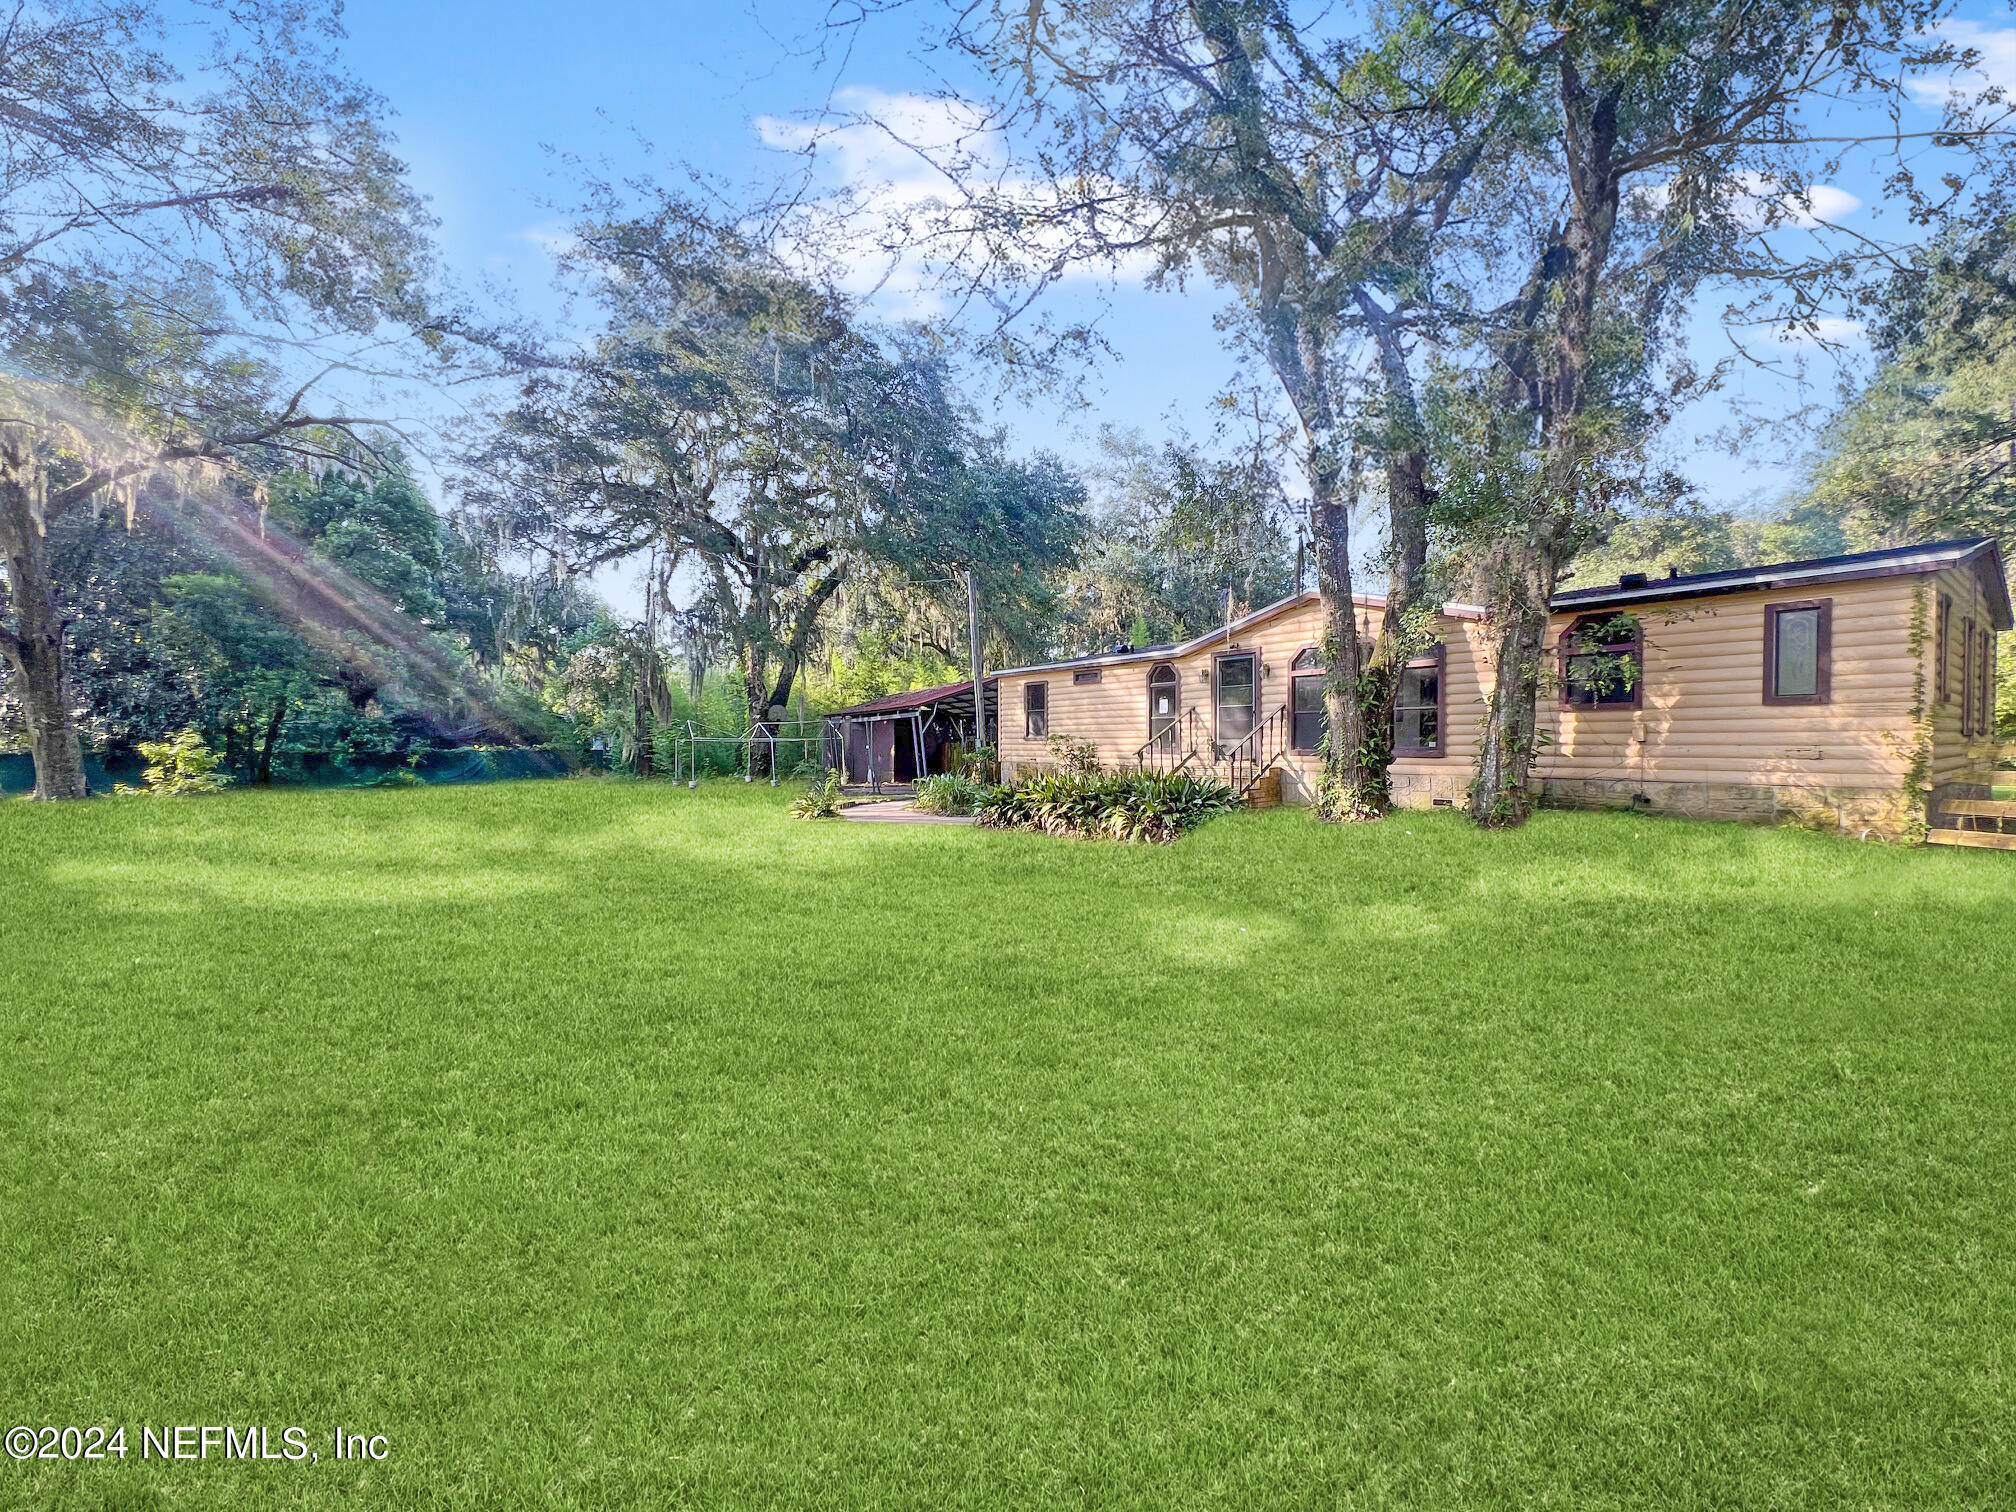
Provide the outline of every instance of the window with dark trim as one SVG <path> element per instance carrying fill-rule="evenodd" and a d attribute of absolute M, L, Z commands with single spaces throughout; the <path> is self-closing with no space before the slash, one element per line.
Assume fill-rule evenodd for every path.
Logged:
<path fill-rule="evenodd" d="M 1561 636 L 1561 701 L 1565 707 L 1640 707 L 1642 695 L 1643 639 L 1639 621 L 1629 613 L 1599 614 L 1579 616 Z"/>
<path fill-rule="evenodd" d="M 1935 697 L 1939 703 L 1951 702 L 1951 687 L 1950 670 L 1952 647 L 1952 634 L 1953 600 L 1950 595 L 1940 594 L 1937 601 L 1935 645 Z"/>
<path fill-rule="evenodd" d="M 1215 723 L 1213 736 L 1219 743 L 1229 745 L 1245 739 L 1252 731 L 1256 722 L 1258 685 L 1258 661 L 1255 652 L 1240 652 L 1219 655 L 1214 662 Z"/>
<path fill-rule="evenodd" d="M 1306 672 L 1291 675 L 1291 738 L 1293 749 L 1302 752 L 1320 751 L 1326 724 L 1323 692 L 1324 678 L 1322 671 Z"/>
<path fill-rule="evenodd" d="M 1164 662 L 1152 667 L 1148 679 L 1149 740 L 1160 750 L 1174 750 L 1177 740 L 1177 727 L 1180 699 L 1179 674 L 1173 664 Z"/>
<path fill-rule="evenodd" d="M 1975 621 L 1969 617 L 1962 621 L 1961 711 L 1960 730 L 1963 738 L 1971 738 L 1975 733 Z"/>
<path fill-rule="evenodd" d="M 1831 598 L 1766 605 L 1765 619 L 1763 702 L 1768 705 L 1815 705 L 1830 702 L 1831 666 Z"/>
<path fill-rule="evenodd" d="M 1440 643 L 1425 654 L 1409 660 L 1402 670 L 1394 698 L 1394 755 L 1442 756 L 1445 722 L 1445 649 Z"/>
<path fill-rule="evenodd" d="M 1996 725 L 1995 692 L 1996 636 L 1992 629 L 1982 629 L 1980 633 L 1980 664 L 1978 674 L 1980 690 L 1977 711 L 1977 733 L 1983 736 L 1994 736 Z"/>
<path fill-rule="evenodd" d="M 1073 684 L 1080 685 L 1099 684 L 1102 679 L 1102 672 L 1100 668 L 1075 670 L 1073 674 Z"/>
<path fill-rule="evenodd" d="M 1298 651 L 1291 664 L 1291 672 L 1322 671 L 1323 664 L 1320 651 L 1313 645 Z"/>
<path fill-rule="evenodd" d="M 1047 739 L 1047 682 L 1034 682 L 1024 685 L 1024 695 L 1025 737 L 1031 739 Z"/>

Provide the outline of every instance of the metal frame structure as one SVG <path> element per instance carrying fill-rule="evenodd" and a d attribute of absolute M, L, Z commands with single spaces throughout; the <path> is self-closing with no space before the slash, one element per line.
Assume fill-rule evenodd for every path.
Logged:
<path fill-rule="evenodd" d="M 687 720 L 684 734 L 674 736 L 672 780 L 679 781 L 683 773 L 689 789 L 696 788 L 699 779 L 698 758 L 702 746 L 729 746 L 739 749 L 738 767 L 744 783 L 753 783 L 753 755 L 756 748 L 767 747 L 770 754 L 768 785 L 779 786 L 778 747 L 781 742 L 816 748 L 822 772 L 838 764 L 833 758 L 827 721 L 817 719 L 754 722 L 739 735 L 705 735 L 698 732 L 694 721 Z M 784 733 L 795 729 L 816 731 L 812 734 Z"/>

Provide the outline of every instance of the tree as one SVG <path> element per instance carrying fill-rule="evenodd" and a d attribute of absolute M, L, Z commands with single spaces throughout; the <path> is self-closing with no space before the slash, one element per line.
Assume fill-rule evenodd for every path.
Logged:
<path fill-rule="evenodd" d="M 1010 458 L 999 435 L 970 441 L 948 470 L 943 487 L 905 500 L 906 507 L 886 512 L 864 537 L 863 550 L 883 598 L 906 623 L 932 627 L 931 643 L 949 662 L 970 664 L 961 651 L 968 636 L 964 575 L 971 572 L 977 586 L 983 645 L 991 646 L 996 664 L 1044 655 L 1051 649 L 1059 617 L 1062 576 L 1076 562 L 1087 534 L 1084 484 L 1060 459 L 1042 454 L 1026 462 Z"/>
<path fill-rule="evenodd" d="M 942 513 L 959 478 L 965 437 L 942 366 L 926 349 L 857 326 L 845 300 L 793 273 L 748 235 L 673 197 L 662 195 L 646 215 L 605 214 L 580 224 L 571 265 L 608 318 L 603 336 L 578 356 L 551 359 L 524 376 L 517 399 L 467 457 L 458 488 L 471 511 L 550 559 L 583 568 L 659 551 L 669 566 L 692 562 L 738 663 L 750 721 L 788 703 L 825 608 L 878 540 L 915 537 L 921 551 L 934 531 L 901 523 L 899 515 Z"/>
<path fill-rule="evenodd" d="M 1482 415 L 1464 513 L 1490 612 L 1492 681 L 1469 812 L 1480 825 L 1517 825 L 1527 816 L 1550 601 L 1562 570 L 1647 483 L 1642 446 L 1699 380 L 1678 354 L 1678 321 L 1698 287 L 1718 282 L 1759 291 L 1744 313 L 1807 326 L 1879 248 L 1868 242 L 1791 258 L 1769 233 L 1812 218 L 1811 183 L 1843 146 L 1837 102 L 1896 100 L 1913 70 L 1950 65 L 1955 52 L 1926 33 L 1938 5 L 1840 5 L 1791 0 L 1760 6 L 1445 4 L 1432 0 L 1420 12 L 1426 26 L 1494 46 L 1522 79 L 1533 119 L 1520 123 L 1520 162 L 1536 210 L 1505 244 L 1519 286 L 1504 300 L 1476 299 L 1478 337 L 1491 355 L 1473 392 Z M 1957 103 L 1935 138 L 1944 145 L 1980 140 L 1992 128 Z M 1904 134 L 1885 121 L 1868 133 L 1901 155 L 1893 192 L 1915 194 Z"/>
<path fill-rule="evenodd" d="M 1876 547 L 1944 536 L 1994 535 L 2016 561 L 2016 214 L 1989 214 L 1974 227 L 1944 236 L 1903 262 L 1878 293 L 1871 341 L 1879 366 L 1858 395 L 1837 414 L 1822 436 L 1806 500 L 1839 520 L 1856 544 Z"/>
<path fill-rule="evenodd" d="M 901 237 L 950 270 L 947 277 L 1016 317 L 1067 268 L 1148 257 L 1157 283 L 1201 273 L 1234 292 L 1241 343 L 1267 365 L 1294 417 L 1325 616 L 1325 704 L 1330 729 L 1318 806 L 1333 817 L 1376 817 L 1388 804 L 1393 700 L 1427 589 L 1428 516 L 1435 497 L 1416 348 L 1440 317 L 1432 280 L 1436 251 L 1517 93 L 1499 87 L 1495 41 L 1373 17 L 1368 38 L 1331 34 L 1278 0 L 1131 0 L 1115 5 L 1055 0 L 962 10 L 953 34 L 996 81 L 995 129 L 1036 144 L 1007 173 L 990 173 L 979 155 L 957 152 L 939 162 L 961 193 L 901 224 Z M 1361 657 L 1353 582 L 1354 454 L 1379 464 L 1387 519 L 1387 606 L 1369 661 Z M 1002 324 L 1004 344 L 1018 356 L 1029 348 Z"/>
<path fill-rule="evenodd" d="M 202 35 L 180 34 L 176 54 L 204 60 L 185 76 L 166 50 L 167 20 L 146 0 L 54 0 L 14 14 L 0 44 L 0 166 L 9 190 L 0 214 L 0 276 L 7 294 L 1 332 L 15 373 L 0 406 L 0 547 L 8 583 L 0 650 L 18 686 L 42 798 L 80 798 L 86 791 L 64 640 L 71 609 L 50 569 L 48 524 L 113 489 L 129 504 L 147 478 L 231 461 L 248 450 L 304 446 L 300 438 L 353 424 L 342 409 L 318 409 L 312 399 L 323 338 L 346 332 L 368 345 L 381 318 L 420 321 L 425 221 L 380 126 L 383 102 L 335 68 L 336 10 L 312 3 L 261 0 L 203 11 Z"/>
<path fill-rule="evenodd" d="M 1294 546 L 1281 523 L 1288 507 L 1271 463 L 1259 448 L 1232 458 L 1212 457 L 1187 441 L 1151 446 L 1141 435 L 1108 432 L 1101 438 L 1106 461 L 1099 475 L 1104 485 L 1089 548 L 1070 581 L 1076 651 L 1104 650 L 1123 640 L 1149 642 L 1181 639 L 1224 621 L 1227 592 L 1249 607 L 1286 596 L 1295 583 Z"/>

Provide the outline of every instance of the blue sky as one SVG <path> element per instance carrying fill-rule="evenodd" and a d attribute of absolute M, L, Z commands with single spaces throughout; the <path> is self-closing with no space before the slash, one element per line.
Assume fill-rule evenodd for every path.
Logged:
<path fill-rule="evenodd" d="M 623 0 L 580 6 L 455 0 L 420 7 L 384 0 L 349 0 L 348 64 L 392 101 L 402 152 L 439 218 L 443 257 L 461 283 L 501 283 L 534 315 L 557 315 L 543 242 L 559 232 L 575 191 L 556 152 L 578 155 L 608 175 L 678 176 L 683 162 L 735 182 L 763 181 L 792 170 L 794 159 L 770 146 L 842 90 L 852 99 L 904 96 L 932 88 L 935 60 L 917 47 L 917 13 L 898 11 L 863 29 L 844 65 L 805 52 L 825 7 L 818 4 L 649 5 Z M 1206 289 L 1180 296 L 1122 287 L 1110 291 L 1106 330 L 1119 358 L 1094 378 L 1092 411 L 1068 416 L 1048 404 L 1014 406 L 997 412 L 1023 450 L 1044 447 L 1085 460 L 1101 421 L 1158 434 L 1174 424 L 1201 436 L 1212 428 L 1208 408 L 1233 368 L 1211 320 L 1223 301 Z M 1838 369 L 1821 359 L 1804 390 L 1784 376 L 1739 370 L 1727 395 L 1686 414 L 1668 441 L 1674 457 L 1714 503 L 1762 505 L 1794 481 L 1793 459 L 1781 438 L 1734 457 L 1712 442 L 1738 402 L 1769 414 L 1830 398 Z M 1992 76 L 2016 85 L 2016 28 L 2006 7 L 1967 7 L 1963 38 L 1984 48 Z M 1859 229 L 1897 230 L 1874 181 L 1849 171 L 1835 185 L 1839 218 Z M 818 171 L 827 178 L 904 171 L 868 145 L 844 143 Z M 1727 348 L 1706 305 L 1695 338 L 1696 357 L 1711 360 Z M 628 598 L 619 581 L 604 581 L 614 598 Z"/>

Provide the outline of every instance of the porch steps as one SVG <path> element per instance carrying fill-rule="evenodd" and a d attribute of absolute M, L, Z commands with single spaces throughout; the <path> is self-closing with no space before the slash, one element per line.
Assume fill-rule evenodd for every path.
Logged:
<path fill-rule="evenodd" d="M 1943 813 L 1958 817 L 2006 819 L 2016 818 L 2016 800 L 1990 799 L 1949 799 L 1940 805 Z"/>
<path fill-rule="evenodd" d="M 1952 829 L 1933 829 L 1926 834 L 1926 844 L 1933 845 L 1967 847 L 2016 851 L 2016 834 Z"/>

